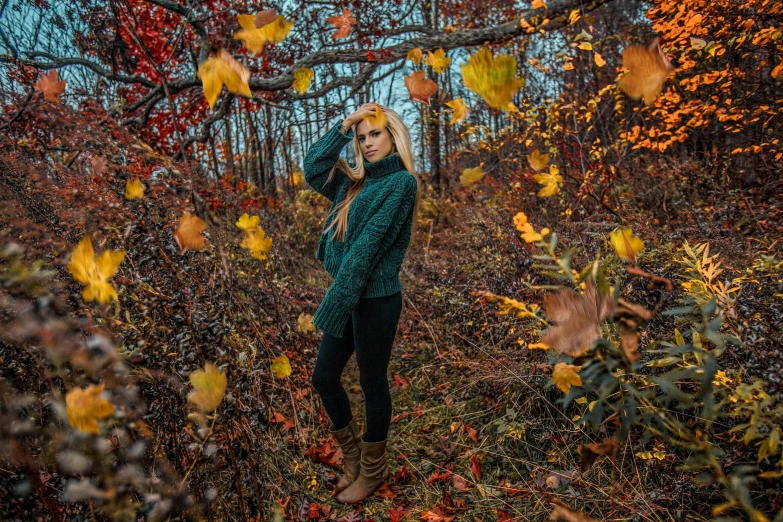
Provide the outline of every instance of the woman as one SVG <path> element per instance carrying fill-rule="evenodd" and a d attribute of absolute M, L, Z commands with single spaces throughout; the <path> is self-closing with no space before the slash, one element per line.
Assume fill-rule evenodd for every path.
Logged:
<path fill-rule="evenodd" d="M 412 237 L 419 204 L 419 179 L 415 173 L 408 130 L 396 111 L 368 102 L 334 126 L 309 149 L 304 162 L 304 174 L 307 184 L 333 202 L 326 218 L 316 257 L 334 279 L 314 315 L 313 323 L 324 331 L 311 381 L 320 396 L 332 424 L 330 431 L 343 449 L 344 471 L 336 486 L 340 502 L 355 503 L 367 497 L 390 476 L 386 455 L 386 445 L 392 410 L 387 371 L 402 305 L 399 271 Z M 367 429 L 361 436 L 340 378 L 346 363 L 355 350 L 360 373 L 360 383 L 365 396 Z M 351 139 L 357 162 L 351 166 L 338 155 Z M 384 115 L 376 119 L 376 106 Z"/>

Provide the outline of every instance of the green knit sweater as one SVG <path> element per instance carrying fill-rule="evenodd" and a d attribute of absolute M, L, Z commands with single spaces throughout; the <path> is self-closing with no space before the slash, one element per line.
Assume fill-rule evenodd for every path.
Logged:
<path fill-rule="evenodd" d="M 414 208 L 418 189 L 417 179 L 406 170 L 399 155 L 395 153 L 374 162 L 364 161 L 366 175 L 363 188 L 351 203 L 345 241 L 333 240 L 334 228 L 321 234 L 316 257 L 334 279 L 314 315 L 313 324 L 340 339 L 353 309 L 360 297 L 380 297 L 393 294 L 402 289 L 399 272 L 410 242 Z M 304 177 L 309 185 L 332 202 L 330 213 L 339 202 L 343 200 L 351 182 L 346 174 L 336 168 L 332 183 L 327 183 L 331 167 L 336 163 L 342 149 L 353 137 L 353 128 L 343 135 L 338 122 L 309 149 L 304 161 Z M 323 231 L 334 221 L 335 215 L 328 215 Z"/>

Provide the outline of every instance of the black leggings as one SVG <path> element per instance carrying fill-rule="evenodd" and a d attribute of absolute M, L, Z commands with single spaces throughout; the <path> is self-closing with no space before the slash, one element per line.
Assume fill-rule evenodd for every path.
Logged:
<path fill-rule="evenodd" d="M 365 441 L 376 442 L 386 439 L 392 415 L 392 405 L 387 375 L 388 365 L 402 307 L 402 295 L 400 291 L 392 295 L 374 298 L 360 298 L 352 312 L 341 338 L 337 338 L 324 331 L 311 381 L 321 398 L 325 409 L 333 425 L 331 429 L 338 430 L 347 426 L 352 418 L 350 402 L 340 380 L 345 365 L 355 350 L 360 374 L 360 384 L 365 396 L 367 425 Z"/>

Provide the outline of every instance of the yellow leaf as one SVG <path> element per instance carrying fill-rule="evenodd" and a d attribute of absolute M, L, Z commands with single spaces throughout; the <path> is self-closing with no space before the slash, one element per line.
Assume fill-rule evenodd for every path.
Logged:
<path fill-rule="evenodd" d="M 536 10 L 534 9 L 543 8 L 547 9 L 547 6 L 544 0 L 534 0 L 531 5 L 531 9 Z"/>
<path fill-rule="evenodd" d="M 264 231 L 259 226 L 258 228 L 246 230 L 246 235 L 240 246 L 241 246 L 250 250 L 251 256 L 259 260 L 263 260 L 267 259 L 267 254 L 271 249 L 273 240 L 264 236 Z"/>
<path fill-rule="evenodd" d="M 636 254 L 640 253 L 643 249 L 644 245 L 641 239 L 634 235 L 630 227 L 618 227 L 610 233 L 610 241 L 619 258 L 627 261 L 636 262 Z"/>
<path fill-rule="evenodd" d="M 568 393 L 571 386 L 581 386 L 582 382 L 581 378 L 577 373 L 581 366 L 570 365 L 564 362 L 560 362 L 555 365 L 552 376 L 553 383 L 564 393 Z"/>
<path fill-rule="evenodd" d="M 227 385 L 227 379 L 225 371 L 219 370 L 213 363 L 206 363 L 204 370 L 196 370 L 189 375 L 189 379 L 193 387 L 193 391 L 188 394 L 188 401 L 194 404 L 197 408 L 203 412 L 208 412 L 213 410 L 218 407 L 224 396 Z"/>
<path fill-rule="evenodd" d="M 483 178 L 484 175 L 483 168 L 480 166 L 472 168 L 464 169 L 460 177 L 460 181 L 463 187 L 468 186 L 478 181 Z"/>
<path fill-rule="evenodd" d="M 291 375 L 292 371 L 288 357 L 284 354 L 272 360 L 272 363 L 270 367 L 271 370 L 274 375 L 279 378 L 285 378 Z"/>
<path fill-rule="evenodd" d="M 690 37 L 690 42 L 693 49 L 698 50 L 703 48 L 707 45 L 705 40 L 693 37 Z"/>
<path fill-rule="evenodd" d="M 243 230 L 247 230 L 254 229 L 258 227 L 260 222 L 260 216 L 250 216 L 246 213 L 244 213 L 235 224 L 239 228 Z"/>
<path fill-rule="evenodd" d="M 780 63 L 772 70 L 771 75 L 772 78 L 776 79 L 782 75 L 783 73 L 783 63 Z"/>
<path fill-rule="evenodd" d="M 523 212 L 519 212 L 512 218 L 516 229 L 521 232 L 521 236 L 526 243 L 530 243 L 542 240 L 544 236 L 548 234 L 549 230 L 546 228 L 542 229 L 540 233 L 535 231 L 532 225 L 528 221 L 527 217 Z"/>
<path fill-rule="evenodd" d="M 567 62 L 567 63 L 563 65 L 563 70 L 569 71 L 567 70 L 572 70 L 575 68 L 572 62 L 570 61 Z"/>
<path fill-rule="evenodd" d="M 450 122 L 451 124 L 458 123 L 462 123 L 465 119 L 468 113 L 469 112 L 463 99 L 461 98 L 451 100 L 445 103 L 447 106 L 453 109 L 453 113 Z"/>
<path fill-rule="evenodd" d="M 302 312 L 298 318 L 298 323 L 297 327 L 299 331 L 305 333 L 312 332 L 316 330 L 316 326 L 312 322 L 314 316 L 313 315 Z"/>
<path fill-rule="evenodd" d="M 211 108 L 213 108 L 224 84 L 230 92 L 248 97 L 253 97 L 248 84 L 250 74 L 247 69 L 224 49 L 220 49 L 217 55 L 211 56 L 199 65 L 197 76 L 201 79 L 205 96 Z"/>
<path fill-rule="evenodd" d="M 461 66 L 464 85 L 468 88 L 482 97 L 490 107 L 506 111 L 513 95 L 524 85 L 524 80 L 516 76 L 517 72 L 516 58 L 508 55 L 493 56 L 492 52 L 487 47 L 483 47 L 469 57 L 468 63 Z"/>
<path fill-rule="evenodd" d="M 203 232 L 206 227 L 205 222 L 196 216 L 192 216 L 187 210 L 181 218 L 177 229 L 174 233 L 174 237 L 183 254 L 187 249 L 200 250 L 204 247 L 205 239 Z"/>
<path fill-rule="evenodd" d="M 137 199 L 141 199 L 143 197 L 145 188 L 138 178 L 133 179 L 135 180 L 130 180 L 126 181 L 125 194 L 125 198 L 129 200 Z"/>
<path fill-rule="evenodd" d="M 581 15 L 579 9 L 574 9 L 570 12 L 569 17 L 569 24 L 573 24 L 581 18 Z"/>
<path fill-rule="evenodd" d="M 538 192 L 537 196 L 545 197 L 553 195 L 558 192 L 563 180 L 556 165 L 549 165 L 549 173 L 535 174 L 534 179 L 544 187 Z"/>
<path fill-rule="evenodd" d="M 259 28 L 255 24 L 256 15 L 245 14 L 238 16 L 238 21 L 242 29 L 236 32 L 232 38 L 242 41 L 245 48 L 255 55 L 261 52 L 267 44 L 275 44 L 281 42 L 289 33 L 293 26 L 293 20 L 286 20 L 283 15 L 278 15 L 274 21 Z"/>
<path fill-rule="evenodd" d="M 385 128 L 388 122 L 386 115 L 380 107 L 376 105 L 373 117 L 368 115 L 362 117 L 367 121 L 369 125 L 374 128 L 381 129 Z"/>
<path fill-rule="evenodd" d="M 408 53 L 406 59 L 413 61 L 416 66 L 421 62 L 423 58 L 423 54 L 421 48 L 412 48 Z"/>
<path fill-rule="evenodd" d="M 291 86 L 301 94 L 308 90 L 314 75 L 313 69 L 303 67 L 294 72 L 294 80 Z"/>
<path fill-rule="evenodd" d="M 532 154 L 528 155 L 527 157 L 530 165 L 533 170 L 538 171 L 544 168 L 548 165 L 549 159 L 549 153 L 542 154 L 538 149 L 535 149 Z"/>
<path fill-rule="evenodd" d="M 65 396 L 66 404 L 66 411 L 68 418 L 69 424 L 73 427 L 88 433 L 99 434 L 99 429 L 97 419 L 105 418 L 114 413 L 115 409 L 109 401 L 100 397 L 104 389 L 104 384 L 98 386 L 94 385 L 89 385 L 86 389 L 75 388 L 69 391 Z"/>
<path fill-rule="evenodd" d="M 94 252 L 90 236 L 85 236 L 71 253 L 70 261 L 67 267 L 73 276 L 78 282 L 87 285 L 82 294 L 83 299 L 88 302 L 95 300 L 102 304 L 107 304 L 110 300 L 119 301 L 116 291 L 108 281 L 116 272 L 125 255 L 124 250 L 107 250 L 103 252 L 96 258 Z"/>
<path fill-rule="evenodd" d="M 428 56 L 425 60 L 425 64 L 433 67 L 433 71 L 436 73 L 443 73 L 450 62 L 450 58 L 445 56 L 445 52 L 442 48 L 438 48 L 433 54 L 431 51 L 427 51 Z"/>
<path fill-rule="evenodd" d="M 527 348 L 532 350 L 534 349 L 547 350 L 551 347 L 545 343 L 542 342 L 529 344 L 528 343 Z"/>
<path fill-rule="evenodd" d="M 599 67 L 603 67 L 606 63 L 605 61 L 599 53 L 595 52 L 594 55 L 594 60 L 595 64 Z"/>
<path fill-rule="evenodd" d="M 590 51 L 593 49 L 591 43 L 587 42 L 581 42 L 578 46 L 579 49 L 583 50 Z"/>

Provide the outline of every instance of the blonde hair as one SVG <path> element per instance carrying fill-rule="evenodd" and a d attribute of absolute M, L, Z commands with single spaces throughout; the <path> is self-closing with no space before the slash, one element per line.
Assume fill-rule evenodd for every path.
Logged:
<path fill-rule="evenodd" d="M 339 158 L 330 171 L 327 183 L 332 182 L 335 174 L 335 169 L 341 169 L 351 181 L 345 198 L 333 210 L 336 216 L 333 222 L 327 227 L 326 232 L 334 227 L 336 232 L 331 236 L 333 240 L 344 241 L 347 230 L 348 216 L 351 203 L 363 188 L 366 177 L 364 158 L 360 148 L 358 136 L 354 132 L 353 141 L 353 148 L 356 159 L 356 165 L 353 169 L 344 159 Z M 411 149 L 411 141 L 408 129 L 399 115 L 393 109 L 379 105 L 387 119 L 386 128 L 392 136 L 396 151 L 400 156 L 405 169 L 413 175 L 417 182 L 417 190 L 411 234 L 411 246 L 415 243 L 417 224 L 421 195 L 420 189 L 422 184 L 419 174 L 415 171 L 413 155 Z"/>

